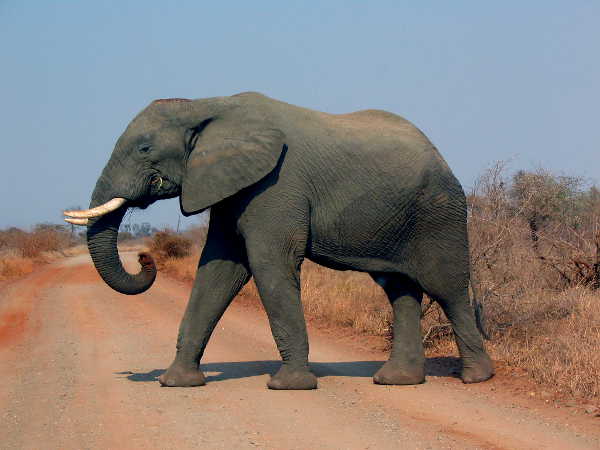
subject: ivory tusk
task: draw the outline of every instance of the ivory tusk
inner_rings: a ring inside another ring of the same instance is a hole
[[[109,201],[105,203],[94,208],[89,209],[85,210],[78,210],[64,211],[64,215],[76,218],[88,218],[99,217],[116,210],[126,203],[126,199],[122,198],[114,198]]]
[[[159,188],[159,191],[163,184],[163,178],[159,176],[160,177],[154,178],[151,182],[151,184],[155,184],[158,183],[158,190]]]
[[[86,226],[88,223],[88,219],[86,218],[65,218],[64,220],[69,223],[76,225]]]

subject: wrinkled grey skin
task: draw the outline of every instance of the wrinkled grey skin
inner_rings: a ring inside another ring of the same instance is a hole
[[[93,192],[91,208],[118,196],[128,199],[126,206],[88,225],[88,245],[95,265],[105,282],[118,291],[129,295],[145,291],[154,281],[155,269],[150,256],[141,257],[142,271],[136,275],[127,274],[121,265],[116,248],[117,230],[127,207],[145,207],[159,199],[179,196],[183,214],[196,214],[211,206],[210,228],[186,311],[181,323],[174,362],[158,380],[165,386],[198,386],[205,382],[198,365],[216,323],[242,286],[254,277],[284,364],[267,385],[273,389],[313,389],[318,383],[309,369],[307,335],[300,298],[299,272],[304,257],[333,269],[367,271],[386,292],[394,310],[394,336],[391,357],[373,377],[378,384],[412,384],[424,382],[424,357],[420,329],[420,305],[424,292],[440,303],[452,324],[463,364],[462,379],[467,383],[484,381],[493,375],[493,367],[475,323],[467,292],[469,270],[465,196],[462,188],[434,146],[416,127],[400,117],[383,111],[369,110],[341,115],[331,115],[286,104],[253,92],[234,96],[188,101],[174,99],[152,103],[133,120],[120,138]]]

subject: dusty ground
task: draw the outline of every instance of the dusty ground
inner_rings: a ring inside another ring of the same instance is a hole
[[[209,345],[202,365],[210,384],[199,388],[161,388],[155,379],[172,360],[178,325],[190,289],[160,276],[151,291],[133,298],[119,295],[103,284],[84,254],[44,267],[18,282],[0,285],[0,448],[49,449],[116,448],[254,448],[287,449],[422,448],[557,449],[600,448],[600,420],[573,408],[556,407],[554,402],[521,394],[527,390],[512,387],[515,379],[500,375],[488,383],[464,386],[453,374],[456,363],[450,358],[429,359],[427,383],[418,386],[390,387],[372,385],[371,377],[386,356],[364,348],[359,343],[311,329],[311,366],[319,378],[319,390],[302,392],[277,392],[266,390],[265,383],[278,366],[278,357],[263,312],[235,303],[226,313]]]

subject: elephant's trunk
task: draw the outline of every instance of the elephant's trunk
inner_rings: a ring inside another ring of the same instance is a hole
[[[104,281],[115,290],[123,294],[132,295],[141,293],[150,288],[156,278],[156,268],[153,260],[150,255],[143,253],[139,254],[139,261],[142,267],[141,271],[134,275],[127,272],[124,268],[119,256],[117,246],[118,230],[127,209],[126,205],[97,219],[89,219],[87,234],[87,242],[89,251],[96,269]],[[92,207],[103,202],[98,201],[98,196],[96,191],[92,198]]]

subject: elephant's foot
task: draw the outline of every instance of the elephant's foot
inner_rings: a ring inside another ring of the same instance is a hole
[[[375,384],[386,385],[409,385],[420,384],[425,381],[425,373],[423,365],[418,365],[414,367],[408,368],[392,361],[388,361],[373,375],[373,380]]]
[[[484,355],[475,360],[470,359],[466,361],[463,357],[463,367],[461,375],[462,382],[467,384],[472,383],[476,383],[485,381],[493,377],[494,373],[494,367],[493,363],[487,354]]]
[[[206,384],[204,375],[200,370],[183,368],[180,366],[172,365],[167,371],[158,377],[158,380],[162,386],[173,387],[184,387],[201,386]]]
[[[269,389],[278,390],[308,390],[317,388],[317,379],[315,375],[306,368],[291,367],[286,365],[282,365],[278,372],[272,376],[267,385]]]

